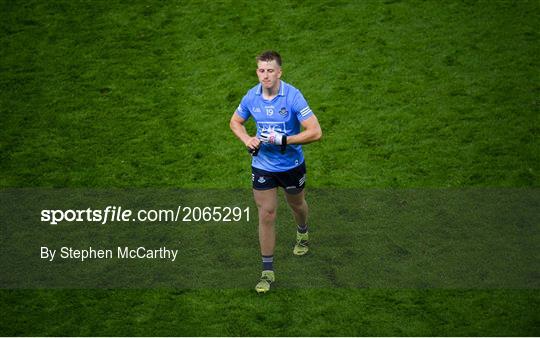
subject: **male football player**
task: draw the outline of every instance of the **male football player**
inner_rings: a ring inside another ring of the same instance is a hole
[[[306,176],[306,168],[301,145],[319,140],[322,136],[321,128],[317,119],[299,90],[282,80],[281,56],[276,51],[266,51],[258,56],[256,73],[260,83],[248,91],[230,120],[230,127],[234,133],[245,145],[252,155],[252,183],[254,198],[258,209],[259,225],[259,240],[263,265],[263,269],[260,280],[255,289],[260,293],[269,291],[271,283],[275,281],[273,262],[275,242],[275,232],[274,227],[277,208],[277,188],[284,188],[286,200],[292,211],[297,227],[296,243],[293,250],[294,255],[305,255],[308,251],[308,206],[305,199],[304,191]],[[244,124],[249,117],[253,117],[257,127],[256,135],[252,136],[247,133]]]

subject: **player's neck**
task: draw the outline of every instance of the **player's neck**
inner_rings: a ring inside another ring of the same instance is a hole
[[[274,87],[268,88],[264,88],[264,86],[263,85],[262,90],[263,98],[267,100],[271,100],[277,96],[280,88],[280,82],[282,81],[278,81]]]

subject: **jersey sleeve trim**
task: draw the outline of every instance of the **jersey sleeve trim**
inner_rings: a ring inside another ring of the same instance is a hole
[[[300,115],[303,117],[307,116],[308,114],[312,113],[312,111],[309,106],[306,106],[306,107],[300,110]]]
[[[299,121],[303,121],[309,118],[313,113],[307,102],[299,90],[297,92],[294,99],[293,108],[296,114]]]

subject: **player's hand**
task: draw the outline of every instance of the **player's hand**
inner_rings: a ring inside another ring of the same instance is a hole
[[[249,139],[245,144],[247,148],[248,152],[254,156],[256,156],[260,147],[261,142],[257,137],[253,137]]]
[[[274,130],[269,130],[265,131],[261,131],[259,138],[261,142],[266,143],[283,146],[286,145],[287,138],[286,134],[281,133]]]

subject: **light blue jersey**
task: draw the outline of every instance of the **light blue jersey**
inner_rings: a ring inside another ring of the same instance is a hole
[[[291,85],[280,80],[280,87],[277,96],[271,100],[264,99],[262,93],[262,85],[258,84],[247,92],[236,111],[236,113],[241,117],[246,120],[252,115],[257,125],[257,137],[263,131],[273,129],[288,136],[299,134],[301,125],[300,122],[309,118],[313,113],[300,91]],[[301,145],[287,145],[285,153],[281,153],[281,147],[269,144],[262,144],[257,156],[253,156],[252,166],[259,169],[272,172],[282,172],[287,171],[298,166],[304,162],[304,158]]]

